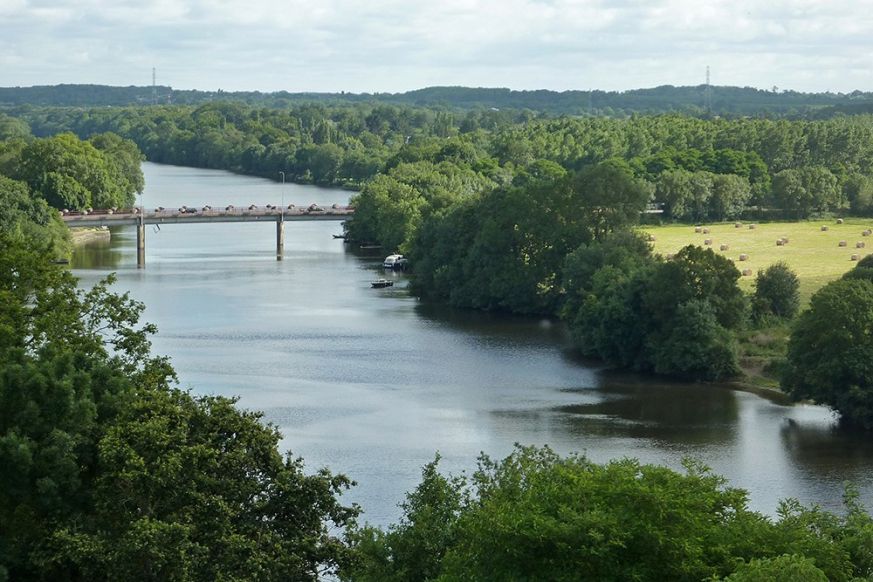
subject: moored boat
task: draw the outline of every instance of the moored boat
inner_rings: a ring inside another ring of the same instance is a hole
[[[393,269],[399,266],[399,262],[403,259],[403,255],[397,254],[393,254],[386,257],[383,262],[383,268],[389,269]]]
[[[393,286],[394,282],[389,280],[383,279],[378,280],[374,281],[370,284],[374,288],[382,288],[389,287]]]

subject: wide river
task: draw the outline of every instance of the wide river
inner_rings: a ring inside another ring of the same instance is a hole
[[[444,471],[474,470],[480,451],[499,458],[510,452],[514,443],[548,445],[562,453],[578,451],[599,462],[626,456],[679,468],[684,457],[700,459],[736,486],[748,490],[753,508],[773,515],[781,498],[792,497],[838,510],[844,481],[857,483],[868,508],[873,508],[873,440],[838,432],[827,408],[792,404],[718,386],[672,383],[604,372],[572,355],[563,326],[553,321],[453,310],[421,303],[406,292],[406,276],[389,273],[396,286],[373,290],[369,282],[384,275],[380,261],[391,249],[361,251],[331,237],[342,230],[337,222],[291,222],[286,225],[285,261],[276,261],[274,223],[168,225],[148,228],[146,269],[137,270],[134,228],[113,229],[111,243],[86,246],[76,252],[73,271],[88,286],[113,271],[118,273],[117,288],[146,303],[145,319],[159,325],[153,351],[170,356],[183,386],[199,394],[239,395],[241,407],[261,410],[284,433],[283,447],[304,458],[310,471],[323,466],[348,475],[359,483],[344,499],[362,505],[365,520],[382,526],[399,518],[398,505],[419,480],[421,467],[440,452]],[[346,203],[348,191],[285,184],[222,172],[145,163],[145,206],[280,204]]]

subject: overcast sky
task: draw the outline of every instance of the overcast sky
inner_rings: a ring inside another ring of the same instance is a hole
[[[153,66],[157,69],[157,83],[181,89],[395,92],[435,85],[496,86],[517,89],[625,89],[663,85],[703,84],[708,64],[713,84],[818,91],[873,90],[873,0],[446,0],[439,2],[403,0],[0,0],[0,87],[72,83],[149,85]]]

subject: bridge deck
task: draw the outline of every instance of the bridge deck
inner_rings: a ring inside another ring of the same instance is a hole
[[[191,212],[181,212],[177,210],[145,211],[141,216],[135,213],[115,213],[67,214],[62,216],[62,220],[70,227],[90,227],[140,224],[140,218],[144,224],[214,223],[223,222],[270,222],[291,221],[344,221],[354,216],[354,209],[344,207],[339,209],[331,208],[320,211],[311,211],[306,208],[285,209],[284,213],[277,209],[267,209],[263,208],[251,209],[236,208],[228,210],[211,210]]]

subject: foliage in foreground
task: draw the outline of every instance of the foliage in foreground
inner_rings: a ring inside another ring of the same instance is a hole
[[[70,273],[50,264],[47,257],[0,233],[0,467],[0,580],[217,580],[312,580],[347,560],[347,551],[338,536],[358,511],[341,505],[337,497],[349,482],[324,470],[312,475],[304,474],[301,460],[279,455],[277,430],[261,424],[259,414],[237,411],[232,400],[218,397],[197,397],[173,387],[174,373],[165,359],[151,357],[148,336],[155,328],[138,324],[143,305],[108,291],[109,279],[89,291],[79,291]]]
[[[420,485],[408,495],[401,521],[385,530],[367,526],[355,529],[350,538],[359,556],[354,564],[340,573],[345,580],[404,582],[427,580],[699,580],[731,576],[731,580],[765,580],[773,572],[795,572],[801,580],[845,580],[873,576],[873,520],[861,507],[853,490],[846,495],[846,514],[841,516],[783,501],[776,521],[748,509],[746,492],[727,487],[724,480],[691,461],[682,473],[628,459],[600,465],[578,456],[561,457],[548,449],[519,447],[501,462],[482,456],[478,470],[470,478],[442,476],[437,469],[438,459],[424,468]]]

